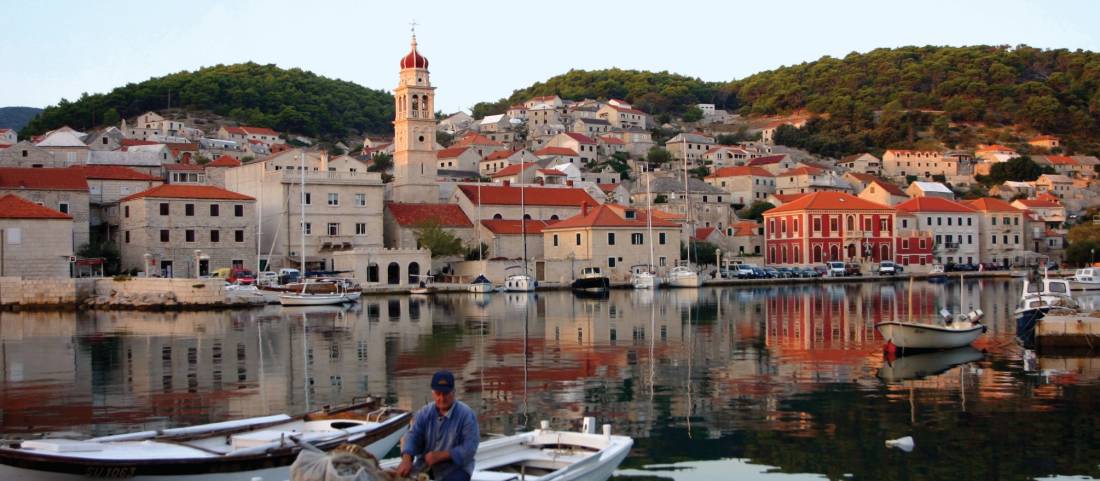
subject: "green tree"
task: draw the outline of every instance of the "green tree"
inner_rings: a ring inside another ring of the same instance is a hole
[[[1094,252],[1100,250],[1100,242],[1092,240],[1087,240],[1079,243],[1071,243],[1066,250],[1066,262],[1071,265],[1078,266],[1082,266],[1089,265],[1096,260]]]
[[[703,117],[703,111],[696,106],[692,105],[685,110],[681,117],[684,122],[696,122],[700,121]]]
[[[705,166],[699,166],[688,171],[691,176],[700,179],[704,178],[711,173],[710,172],[709,168]]]
[[[424,221],[413,230],[419,247],[429,249],[433,258],[460,255],[464,255],[466,250],[461,239],[442,228],[437,221]]]
[[[76,252],[77,256],[84,258],[104,258],[104,274],[110,276],[118,273],[120,268],[120,252],[117,245],[110,241],[104,241],[96,243],[87,243],[80,246]]]
[[[386,172],[393,168],[392,155],[381,153],[374,156],[371,160],[371,165],[367,167],[369,172]]]
[[[121,119],[118,111],[113,107],[112,107],[103,112],[102,117],[101,124],[106,125],[118,125]]]
[[[1054,171],[1048,167],[1045,168],[1036,164],[1029,156],[1021,156],[1009,160],[1008,162],[996,163],[990,168],[990,174],[987,176],[976,176],[977,180],[985,185],[990,186],[1000,184],[1006,181],[1032,181],[1037,179],[1041,175],[1045,173],[1054,173]]]
[[[1086,223],[1076,225],[1070,229],[1067,235],[1067,241],[1072,245],[1087,242],[1091,242],[1100,243],[1100,224]]]
[[[672,159],[671,155],[665,148],[655,146],[650,148],[645,159],[651,164],[661,164],[670,162]]]
[[[693,250],[691,253],[691,258],[694,263],[701,265],[717,264],[717,246],[708,242],[692,239],[689,244]],[[688,250],[688,246],[681,243],[681,260],[687,260]]]
[[[759,222],[763,220],[763,213],[776,207],[772,204],[765,201],[754,201],[750,206],[737,213],[739,218],[749,220],[754,220]]]
[[[453,135],[446,132],[436,130],[436,141],[441,145],[445,147],[449,147],[453,141]]]
[[[489,248],[487,244],[481,242],[480,247],[480,256],[479,254],[479,250],[476,246],[472,246],[467,249],[465,256],[465,260],[472,261],[482,259],[488,259],[489,255]]]

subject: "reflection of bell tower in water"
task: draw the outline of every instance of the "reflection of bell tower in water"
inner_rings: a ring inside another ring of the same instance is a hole
[[[415,34],[413,34],[410,53],[401,59],[400,82],[394,92],[395,101],[394,166],[393,200],[397,202],[414,203],[438,203],[437,164],[435,148],[436,121],[434,111],[434,88],[430,83],[427,59],[418,53]]]

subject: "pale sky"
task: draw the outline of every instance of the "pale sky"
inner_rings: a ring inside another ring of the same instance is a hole
[[[668,2],[587,0],[430,2],[353,0],[343,1],[300,1],[268,0],[159,2],[153,1],[49,1],[1,0],[6,19],[0,33],[6,63],[0,71],[0,106],[46,106],[87,93],[102,93],[124,84],[204,66],[252,61],[296,68],[389,91],[397,84],[399,59],[409,50],[409,25],[415,18],[420,51],[428,58],[439,109],[449,112],[510,95],[512,91],[573,69],[625,68],[672,72],[722,82],[782,66],[884,47],[919,45],[1027,44],[1035,47],[1100,50],[1100,1],[992,1],[779,1],[749,2],[676,0]]]

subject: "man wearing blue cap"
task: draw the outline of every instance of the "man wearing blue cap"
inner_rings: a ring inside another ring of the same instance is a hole
[[[481,438],[475,412],[465,404],[455,399],[453,374],[443,369],[433,374],[431,385],[433,401],[417,411],[411,428],[404,438],[401,451],[402,461],[396,472],[399,476],[408,477],[415,467],[418,472],[428,468],[434,481],[470,481],[474,467],[474,456]]]

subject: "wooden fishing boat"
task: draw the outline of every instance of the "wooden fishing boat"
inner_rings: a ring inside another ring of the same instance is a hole
[[[472,475],[471,480],[511,480],[534,479],[541,481],[559,481],[570,480],[603,481],[608,479],[629,453],[634,441],[629,436],[611,435],[611,425],[604,424],[602,432],[597,433],[594,418],[585,418],[581,432],[551,430],[548,421],[541,421],[540,429],[481,442],[475,456],[475,470]],[[400,464],[400,459],[382,461],[381,468],[394,469]]]
[[[31,439],[6,443],[0,447],[0,479],[57,480],[81,480],[101,478],[122,478],[140,480],[280,480],[289,479],[289,468],[305,444],[327,451],[343,444],[359,445],[377,457],[385,456],[407,431],[411,415],[406,411],[380,407],[378,401],[368,398],[364,401],[293,417],[284,414],[162,430],[136,432],[88,439]]]

